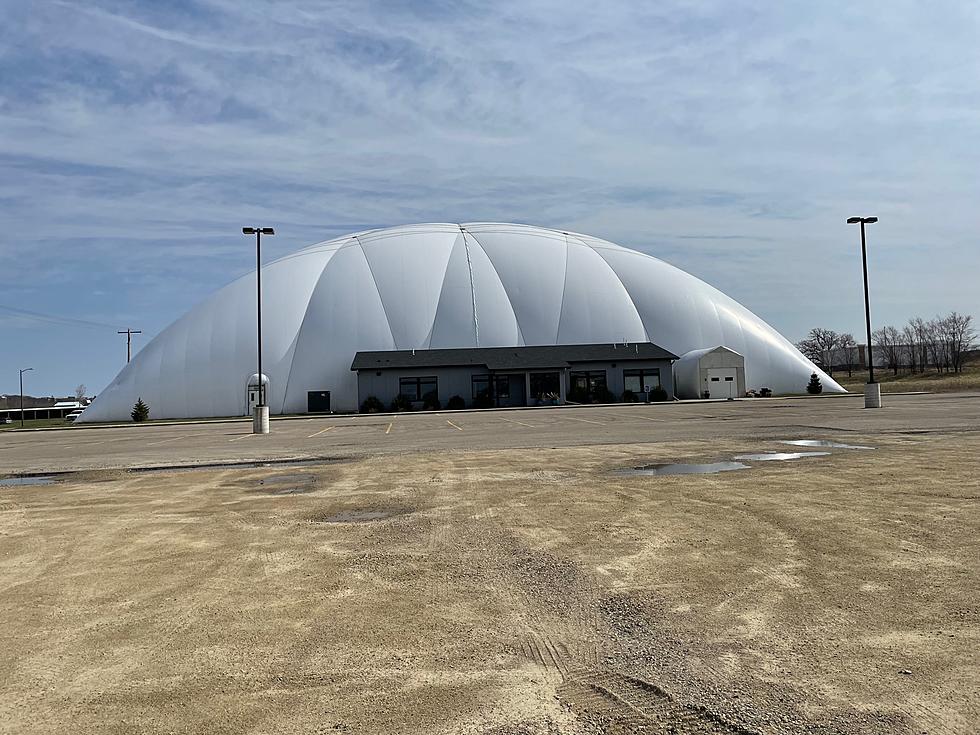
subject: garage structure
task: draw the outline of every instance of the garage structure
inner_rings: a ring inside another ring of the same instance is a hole
[[[718,347],[693,350],[682,355],[674,364],[673,368],[676,393],[678,398],[686,399],[707,398],[736,398],[744,396],[746,392],[744,356],[725,346]]]
[[[649,394],[669,398],[673,396],[672,361],[678,357],[653,343],[594,344],[358,352],[350,368],[357,373],[359,406],[372,396],[387,407],[401,394],[417,409],[438,400],[443,407],[454,395],[462,398],[466,407],[500,407],[558,405],[566,403],[593,403],[629,400],[646,400]]]

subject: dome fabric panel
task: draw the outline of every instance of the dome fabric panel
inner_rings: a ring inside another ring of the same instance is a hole
[[[288,375],[283,413],[301,413],[307,411],[307,391],[330,390],[333,404],[341,397],[347,399],[339,405],[350,411],[356,409],[356,375],[349,370],[354,354],[360,350],[391,350],[396,348],[386,312],[361,245],[349,245],[338,251],[324,270],[308,302]]]
[[[409,231],[394,238],[384,231],[356,237],[369,266],[384,308],[395,344],[395,349],[409,349],[413,347],[427,347],[449,258],[460,232],[458,228],[444,232]]]
[[[643,324],[626,288],[616,274],[595,250],[573,239],[567,246],[564,292],[557,340],[558,344],[592,343],[607,342],[610,324],[621,325],[622,332],[617,341],[634,342],[649,342]]]
[[[744,355],[747,387],[770,387],[776,393],[802,393],[812,371],[819,375],[827,393],[844,390],[759,317],[710,285],[658,259],[591,236],[515,224],[471,223],[414,225],[363,232],[312,245],[263,267],[263,371],[269,378],[269,404],[273,413],[305,413],[308,391],[330,390],[333,410],[357,410],[357,377],[349,368],[357,351],[375,350],[544,345],[648,340],[676,354],[724,345]],[[154,418],[243,415],[247,409],[246,381],[256,370],[255,277],[253,272],[224,287],[153,338],[79,417],[79,422],[128,420],[133,404],[142,396]]]
[[[479,337],[479,347],[502,347],[526,344],[513,308],[499,275],[485,251],[473,235],[466,233],[464,237],[466,244],[473,281],[474,301],[476,308],[476,320]]]
[[[474,291],[472,283],[470,259],[463,233],[458,233],[449,258],[443,278],[431,334],[428,342],[429,348],[442,348],[478,346],[478,335],[474,312]]]
[[[502,283],[526,345],[556,344],[564,288],[567,245],[563,234],[549,231],[514,232],[466,227],[488,257]]]

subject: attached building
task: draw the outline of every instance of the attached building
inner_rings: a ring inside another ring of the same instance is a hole
[[[662,389],[668,398],[674,396],[671,363],[677,356],[654,344],[648,342],[632,344],[577,344],[569,345],[357,352],[351,367],[357,375],[359,405],[369,397],[375,397],[387,407],[400,394],[420,408],[427,394],[433,394],[444,407],[453,396],[460,396],[466,406],[528,406],[617,401],[627,399],[645,400],[647,393]]]
[[[737,352],[724,346],[695,350],[686,353],[675,362],[673,369],[677,397],[684,399],[707,398],[736,398],[744,396],[746,391],[744,357]]]

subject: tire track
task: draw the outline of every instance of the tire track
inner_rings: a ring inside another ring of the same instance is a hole
[[[679,702],[657,684],[639,678],[606,671],[587,671],[567,678],[559,690],[559,695],[573,710],[612,721],[627,732],[692,733],[704,733],[714,735],[758,735],[758,731],[741,727],[704,708]]]

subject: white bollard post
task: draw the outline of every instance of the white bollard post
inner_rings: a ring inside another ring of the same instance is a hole
[[[255,406],[253,413],[253,434],[268,434],[270,431],[269,406]]]
[[[876,382],[876,383],[866,383],[864,392],[865,398],[865,408],[881,408],[881,401],[880,384]]]

